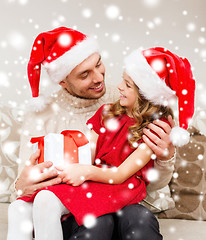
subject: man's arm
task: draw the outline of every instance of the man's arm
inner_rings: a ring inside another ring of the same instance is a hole
[[[19,158],[18,173],[18,177],[10,187],[11,195],[10,201],[14,201],[18,196],[29,196],[33,194],[37,190],[43,187],[51,185],[56,184],[55,179],[49,179],[54,177],[55,175],[49,168],[51,165],[51,163],[47,163],[36,165],[36,161],[39,156],[37,153],[32,155],[33,151],[30,142],[30,138],[34,135],[39,136],[44,135],[45,131],[43,125],[42,128],[37,128],[38,124],[40,118],[33,114],[29,113],[25,117],[24,123],[23,123],[21,131],[20,148]],[[31,179],[31,176],[34,176],[34,179]],[[34,174],[37,173],[38,177]]]
[[[171,129],[175,126],[175,122],[173,120],[171,116],[169,116],[168,118],[169,124],[170,122],[171,127],[166,123],[165,122],[160,120],[156,120],[151,123],[146,127],[150,129],[145,129],[143,130],[144,136],[143,134],[143,139],[148,146],[152,149],[158,159],[163,161],[168,160],[173,157],[175,152],[175,148],[172,143],[169,136]],[[153,130],[156,134],[153,133],[149,130]],[[151,139],[152,141],[148,140]]]
[[[170,122],[171,127],[166,123],[160,120],[156,120],[152,123],[148,125],[149,130],[146,129],[144,129],[143,134],[144,132],[143,139],[144,141],[155,154],[156,158],[154,162],[154,167],[158,172],[158,178],[155,182],[151,182],[148,187],[152,190],[156,190],[166,186],[170,181],[171,180],[174,169],[175,157],[175,148],[171,142],[170,139],[169,135],[171,131],[172,127],[176,126],[171,116],[168,117],[168,118],[169,124]],[[150,130],[154,130],[153,131],[157,134],[152,133]],[[151,139],[152,141],[149,140]]]

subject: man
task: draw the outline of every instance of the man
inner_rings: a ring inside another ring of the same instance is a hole
[[[31,147],[28,146],[31,136],[41,136],[53,132],[59,133],[65,129],[78,129],[87,134],[86,122],[96,111],[99,107],[105,103],[113,102],[118,99],[118,95],[114,87],[108,86],[106,91],[105,81],[104,83],[105,68],[101,60],[96,42],[85,35],[79,32],[67,28],[61,27],[39,35],[34,42],[28,67],[28,74],[33,96],[36,102],[33,106],[39,112],[29,113],[25,119],[22,134],[20,152],[20,158],[22,161],[19,167],[19,176],[15,183],[15,188],[12,192],[17,192],[19,196],[30,196],[40,189],[52,185],[61,183],[56,170],[47,170],[53,163],[47,162],[36,165],[35,164],[40,154],[39,152],[32,154]],[[157,221],[151,212],[139,204],[137,205],[131,205],[126,207],[116,214],[108,214],[97,219],[97,224],[92,228],[87,228],[84,226],[78,226],[73,217],[68,218],[63,224],[64,239],[111,239],[113,234],[113,239],[134,239],[162,239]],[[154,163],[156,169],[160,171],[158,182],[152,183],[149,187],[158,189],[168,184],[172,175],[173,167],[173,163],[174,147],[171,143],[169,136],[171,129],[168,124],[159,121],[154,124],[149,124],[148,129],[145,129],[143,138],[146,144],[153,150],[157,157]],[[59,84],[62,88],[60,91],[52,96],[49,103],[39,96],[39,84],[41,64],[44,65],[51,79]],[[173,127],[174,123],[170,116],[169,121]],[[153,134],[149,129],[154,131],[157,134]],[[38,173],[33,178],[34,173]]]

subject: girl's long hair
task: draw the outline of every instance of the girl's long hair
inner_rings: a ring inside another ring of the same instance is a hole
[[[129,134],[130,132],[128,139],[130,146],[130,147],[135,148],[135,143],[137,143],[142,137],[143,133],[143,129],[150,123],[154,120],[157,119],[166,118],[170,115],[174,117],[172,109],[166,106],[157,105],[151,102],[141,95],[137,86],[134,84],[135,87],[137,92],[137,100],[132,109],[131,114],[135,121],[135,124],[129,127]],[[103,111],[102,120],[105,122],[109,119],[120,116],[127,113],[127,108],[120,105],[120,100],[119,100],[114,103],[110,105]]]

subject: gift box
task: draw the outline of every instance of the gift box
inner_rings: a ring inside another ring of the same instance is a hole
[[[60,166],[73,163],[86,164],[91,164],[91,153],[90,144],[88,140],[85,135],[81,132],[77,130],[64,130],[60,134],[54,133],[50,133],[46,136],[36,137],[31,138],[30,142],[34,145],[34,151],[40,148],[40,156],[37,163],[41,163],[47,161],[51,161],[53,164],[52,168],[56,166]]]

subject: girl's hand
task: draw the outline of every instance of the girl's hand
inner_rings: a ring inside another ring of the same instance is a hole
[[[89,168],[91,167],[90,165],[76,164],[70,164],[65,167],[56,167],[57,170],[62,172],[57,176],[62,179],[62,183],[70,184],[70,185],[74,186],[78,186],[80,185],[87,180],[88,180]]]

